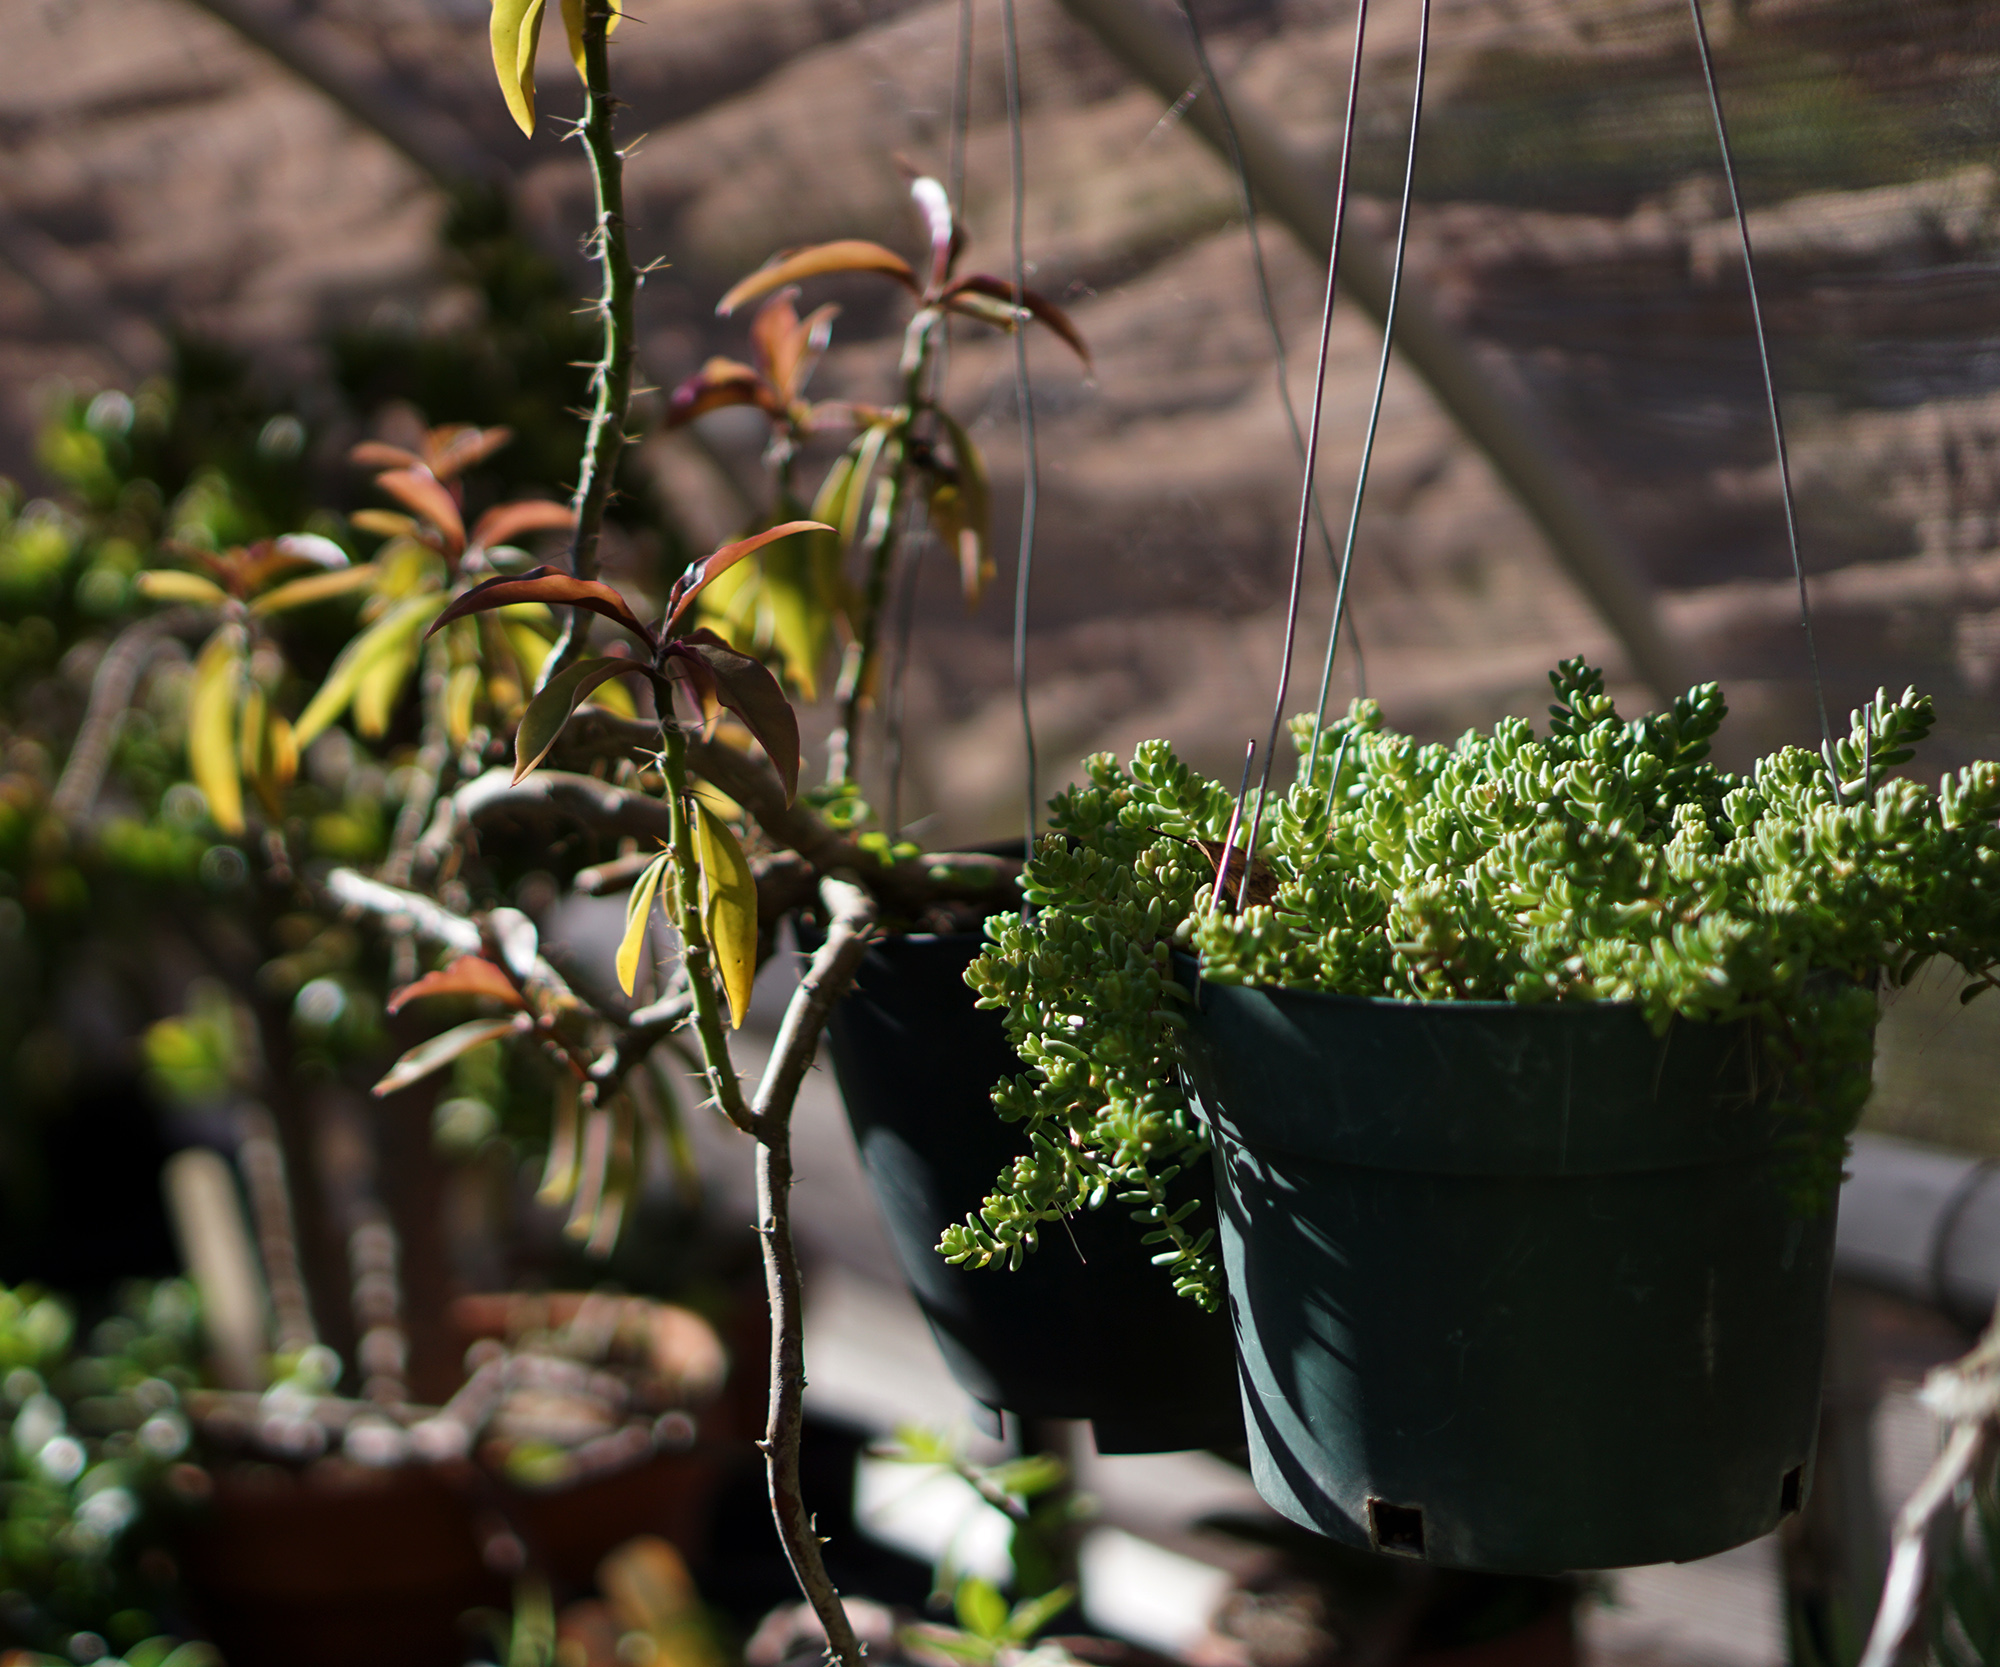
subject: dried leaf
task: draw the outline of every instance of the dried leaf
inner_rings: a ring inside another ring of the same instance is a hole
[[[652,676],[650,669],[638,662],[613,656],[580,661],[558,673],[528,702],[516,734],[514,782],[518,783],[539,764],[555,743],[578,705],[597,687],[611,678],[625,675]]]
[[[646,939],[654,896],[671,863],[671,852],[662,852],[643,871],[628,894],[625,927],[616,955],[615,967],[620,987],[628,997],[634,993],[639,960]]]
[[[665,427],[677,428],[715,409],[742,404],[754,404],[776,416],[783,412],[774,392],[758,372],[743,362],[719,356],[711,358],[700,370],[677,386],[670,397]]]
[[[667,651],[672,660],[700,667],[695,681],[741,719],[765,751],[784,784],[788,804],[796,793],[800,751],[796,715],[770,671],[756,658],[741,654],[705,627],[670,643]]]
[[[974,274],[957,280],[944,291],[942,299],[947,308],[1008,328],[1013,326],[1014,287],[1010,282],[986,274]],[[1088,369],[1092,363],[1088,349],[1079,331],[1062,309],[1033,290],[1023,290],[1021,307],[1070,346]],[[1003,303],[1008,311],[997,315],[978,304],[981,297]]]
[[[524,134],[532,135],[535,123],[534,71],[544,0],[493,0],[490,28],[490,42],[496,77],[506,105]]]
[[[483,549],[511,542],[522,533],[543,530],[569,529],[575,525],[576,517],[570,506],[546,500],[523,500],[495,506],[484,513],[474,525],[470,540],[472,547]]]
[[[572,60],[580,79],[588,83],[584,51],[585,0],[561,0],[561,9]],[[622,16],[622,0],[610,0],[610,15],[606,23],[607,38],[615,29]]]
[[[804,278],[846,272],[872,272],[891,277],[917,294],[921,291],[909,262],[881,245],[865,240],[842,240],[782,252],[768,264],[739,282],[717,303],[717,315],[726,317],[747,301]]]
[[[757,892],[753,874],[733,830],[696,798],[694,835],[704,888],[704,922],[730,1008],[732,1028],[740,1027],[747,1012],[756,969],[757,935]]]
[[[253,600],[248,608],[253,615],[266,616],[370,587],[380,579],[380,570],[372,562],[308,576],[278,586]]]
[[[941,409],[938,413],[949,436],[957,475],[951,516],[952,534],[947,538],[944,526],[939,527],[940,536],[957,557],[963,593],[968,607],[977,606],[984,588],[997,572],[990,550],[991,505],[989,482],[981,455],[963,426]],[[937,506],[933,499],[933,516]]]
[[[376,485],[437,530],[444,540],[449,554],[456,555],[465,546],[465,531],[459,507],[451,492],[427,470],[393,470],[377,477]]]
[[[827,529],[819,522],[800,520],[785,522],[721,547],[683,572],[669,594],[664,631],[671,632],[703,587],[747,556],[769,544],[797,533]]]
[[[510,1018],[470,1020],[415,1046],[402,1055],[389,1072],[375,1084],[372,1093],[377,1097],[383,1097],[409,1087],[447,1065],[474,1048],[505,1035],[514,1029],[514,1020]]]
[[[634,615],[622,596],[612,586],[598,581],[579,579],[552,566],[542,565],[517,576],[500,576],[477,585],[454,599],[430,627],[432,633],[456,619],[490,609],[525,603],[578,606],[617,622],[651,648],[657,645],[653,633]]]
[[[327,678],[296,722],[296,741],[301,748],[307,746],[352,703],[364,678],[384,659],[404,652],[442,604],[443,598],[433,593],[408,598],[345,647],[330,669]]]
[[[243,664],[243,633],[238,626],[225,626],[210,637],[200,654],[194,670],[187,712],[187,754],[192,778],[207,799],[210,815],[219,829],[233,837],[244,832],[241,780],[234,738],[239,683]]]
[[[478,955],[460,955],[444,969],[434,971],[393,992],[386,1009],[392,1016],[411,1000],[438,995],[472,995],[498,1000],[515,1009],[524,1007],[522,997],[503,969]]]

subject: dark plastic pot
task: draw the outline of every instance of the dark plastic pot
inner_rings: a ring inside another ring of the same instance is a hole
[[[996,1012],[978,1010],[962,976],[983,940],[966,935],[893,937],[870,948],[851,993],[835,1010],[828,1032],[835,1070],[863,1164],[904,1274],[956,1380],[988,1413],[1090,1420],[1101,1453],[1241,1445],[1243,1434],[1229,1321],[1175,1295],[1124,1210],[1114,1205],[1043,1227],[1039,1248],[1015,1271],[953,1267],[934,1250],[944,1229],[978,1208],[1002,1168],[1028,1149],[1019,1129],[1000,1121],[989,1102],[994,1083],[1021,1069]],[[1205,1194],[1211,1183],[1198,1171],[1192,1179]]]
[[[1678,1024],[1658,1039],[1629,1006],[1386,1002],[1202,984],[1189,1070],[1215,1138],[1225,1264],[1242,1363],[1253,1476],[1262,1497],[1287,1516],[1338,1540],[1461,1567],[1542,1573],[1699,1558],[1763,1535],[1803,1502],[1816,1425],[1835,1226],[1833,1208],[1802,1218],[1786,1194],[1780,1139],[1750,1028]]]

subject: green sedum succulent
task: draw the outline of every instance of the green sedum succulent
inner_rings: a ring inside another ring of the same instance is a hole
[[[1129,1207],[1181,1293],[1215,1308],[1221,1277],[1193,1203],[1168,1198],[1172,1178],[1206,1151],[1206,1135],[1187,1104],[1178,1045],[1189,1000],[1169,965],[1174,950],[1197,951],[1205,979],[1398,1000],[1631,1001],[1658,1032],[1675,1019],[1758,1022],[1786,1119],[1797,1208],[1826,1208],[1868,1091],[1879,980],[1905,982],[1931,956],[1946,956],[1971,978],[1965,999],[1994,984],[2000,949],[2000,764],[1974,763],[1933,789],[1890,774],[1931,728],[1928,697],[1877,695],[1825,757],[1786,747],[1737,777],[1706,760],[1726,708],[1716,685],[1696,686],[1661,714],[1621,719],[1595,670],[1573,659],[1549,675],[1557,696],[1546,735],[1516,717],[1445,747],[1394,733],[1365,699],[1315,737],[1312,718],[1294,720],[1300,779],[1265,807],[1248,908],[1235,910],[1238,873],[1213,897],[1233,796],[1156,741],[1141,744],[1128,769],[1106,754],[1087,761],[1088,783],[1065,792],[1023,882],[1031,912],[988,921],[992,944],[966,974],[983,1007],[998,1008],[1027,1070],[994,1089],[999,1115],[1024,1124],[1031,1143],[974,1217],[948,1231],[939,1249],[956,1263],[1018,1265],[1044,1221],[1114,1200]]]

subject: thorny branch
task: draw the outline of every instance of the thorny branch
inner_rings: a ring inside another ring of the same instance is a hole
[[[820,888],[829,917],[827,940],[814,956],[788,1006],[769,1065],[755,1097],[751,1124],[757,1143],[758,1230],[762,1245],[772,1326],[771,1385],[764,1450],[773,1511],[794,1575],[825,1631],[829,1652],[848,1667],[858,1667],[864,1653],[824,1565],[811,1516],[800,1491],[799,1466],[804,1374],[801,1275],[790,1223],[789,1196],[793,1177],[790,1137],[792,1107],[830,1012],[847,989],[872,938],[875,907],[867,892],[850,883],[828,878]]]
[[[1891,1559],[1880,1605],[1859,1667],[1920,1667],[1929,1657],[1931,1599],[1938,1567],[1958,1534],[1976,1489],[1988,1477],[2000,1447],[2000,1309],[1973,1350],[1959,1360],[1929,1374],[1922,1398],[1954,1428],[1950,1440],[1918,1488],[1897,1515]]]

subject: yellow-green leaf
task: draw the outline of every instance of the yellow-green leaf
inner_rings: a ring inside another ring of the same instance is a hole
[[[547,1206],[558,1206],[568,1202],[575,1192],[578,1174],[579,1102],[577,1084],[566,1076],[558,1081],[548,1150],[543,1174],[536,1193],[537,1202]]]
[[[386,658],[407,653],[415,639],[446,602],[443,594],[429,593],[406,599],[344,648],[296,724],[294,739],[301,749],[307,746],[354,701],[365,677]]]
[[[359,678],[354,692],[353,711],[356,730],[365,738],[378,741],[386,732],[395,703],[416,663],[417,654],[415,644],[406,642],[397,645],[374,660]]]
[[[757,895],[755,882],[743,850],[727,824],[696,799],[695,844],[703,878],[705,927],[730,1007],[732,1027],[740,1027],[747,1012],[756,968],[757,934]]]
[[[553,644],[526,622],[502,615],[501,628],[517,665],[524,690],[533,688]]]
[[[629,996],[634,993],[639,960],[647,934],[653,898],[671,861],[671,854],[662,852],[641,874],[628,896],[625,929],[617,952],[615,966],[621,988]]]
[[[221,603],[228,599],[225,591],[209,579],[193,573],[164,569],[147,571],[138,575],[135,582],[141,594],[153,600],[171,602]]]
[[[193,676],[187,719],[187,753],[191,775],[207,799],[212,820],[227,834],[240,835],[244,828],[241,785],[234,735],[239,683],[243,660],[243,635],[239,626],[225,626],[210,637],[198,658]]]
[[[264,689],[253,680],[249,680],[242,697],[238,740],[238,758],[241,776],[253,779],[257,776],[264,747],[264,735],[266,719],[266,700]]]
[[[276,587],[255,599],[250,605],[250,612],[257,615],[268,615],[338,596],[373,585],[381,575],[373,564],[361,564],[304,577]]]
[[[472,1020],[459,1025],[408,1050],[373,1088],[372,1093],[379,1098],[400,1091],[441,1069],[472,1049],[508,1034],[515,1027],[513,1018]]]
[[[860,440],[855,451],[855,459],[843,498],[840,518],[836,523],[842,549],[851,548],[859,535],[863,511],[867,501],[867,484],[875,470],[892,425],[886,422],[872,426]]]
[[[588,83],[584,51],[585,0],[562,0],[561,10],[573,62],[580,79]],[[606,26],[607,37],[614,32],[622,16],[622,0],[610,0],[610,14]]]
[[[509,111],[525,134],[532,135],[535,123],[534,71],[544,0],[493,0],[489,31],[496,78]]]
[[[808,703],[817,699],[817,673],[832,641],[834,621],[831,609],[823,601],[816,571],[815,541],[829,536],[821,530],[797,535],[774,544],[761,553],[765,602],[770,616],[770,640],[781,661],[785,676]]]
[[[469,663],[453,669],[447,684],[445,703],[447,732],[453,746],[462,746],[470,735],[476,697],[483,679],[482,669],[476,664]]]

